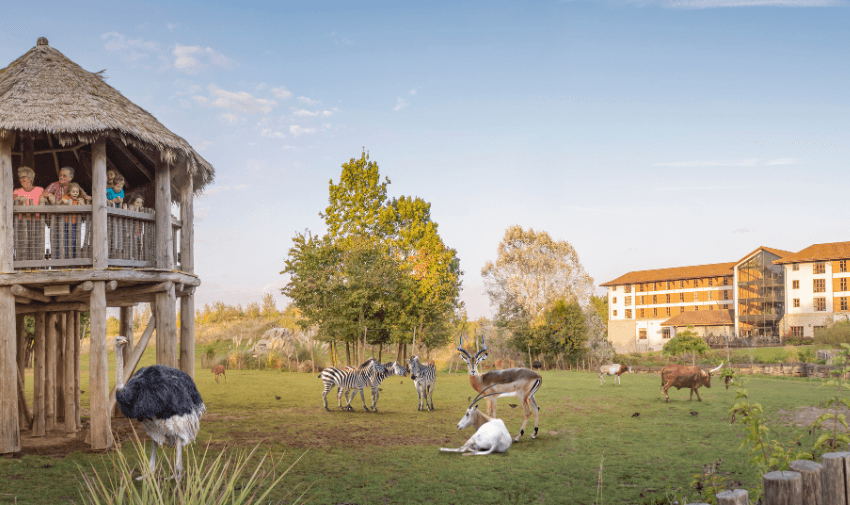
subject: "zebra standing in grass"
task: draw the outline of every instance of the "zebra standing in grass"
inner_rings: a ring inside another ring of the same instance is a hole
[[[411,379],[413,379],[419,398],[419,403],[418,410],[423,410],[423,400],[428,410],[434,410],[433,401],[433,394],[436,377],[436,369],[434,364],[428,364],[426,365],[421,363],[418,356],[412,356],[409,361],[410,365]],[[430,396],[430,407],[428,404]]]
[[[383,364],[386,371],[377,373],[369,379],[372,392],[372,398],[373,402],[372,406],[372,410],[377,412],[377,408],[376,406],[379,396],[380,386],[383,380],[392,375],[406,376],[407,370],[396,362],[388,362]],[[351,390],[346,390],[344,394],[346,401],[350,403],[349,396],[350,392],[352,396],[352,400],[357,391]],[[361,389],[361,395],[363,394]]]
[[[330,367],[323,370],[320,376],[324,384],[323,397],[324,408],[329,411],[326,397],[329,391],[336,385],[338,388],[338,402],[340,410],[344,410],[341,404],[341,400],[343,392],[350,389],[359,389],[363,400],[364,408],[368,411],[362,389],[367,386],[371,385],[372,377],[378,374],[386,372],[386,368],[379,362],[372,357],[356,369],[350,367],[340,368]],[[353,410],[350,404],[354,397],[355,393],[353,391],[350,398],[346,395],[347,401],[347,410]]]

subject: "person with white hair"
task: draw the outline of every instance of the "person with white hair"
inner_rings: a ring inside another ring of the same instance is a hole
[[[44,249],[44,235],[40,214],[19,215],[15,223],[15,257],[19,260],[26,260],[41,259]],[[17,169],[18,178],[22,187],[13,190],[14,205],[39,205],[44,192],[43,188],[34,186],[35,172],[31,167],[22,166]]]

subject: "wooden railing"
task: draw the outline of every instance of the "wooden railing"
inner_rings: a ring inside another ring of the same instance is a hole
[[[14,269],[46,269],[76,267],[93,267],[92,252],[92,205],[68,206],[46,206],[13,206],[14,247]],[[156,268],[156,217],[153,209],[144,209],[137,211],[107,207],[107,241],[108,267]],[[173,264],[178,267],[181,222],[172,216]]]

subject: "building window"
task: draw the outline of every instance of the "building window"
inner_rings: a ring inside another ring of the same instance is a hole
[[[644,296],[639,296],[638,299],[640,305],[644,305]]]
[[[630,309],[626,309],[625,312],[625,318],[627,319],[631,319],[632,317],[632,310]]]
[[[708,281],[708,285],[709,287],[713,287],[713,278],[709,278]]]
[[[685,301],[684,298],[684,293],[679,293],[679,298],[680,302],[684,302]]]
[[[841,297],[840,300],[840,310],[843,311],[847,311],[848,309],[848,298],[846,297]]]
[[[653,308],[652,311],[653,309],[653,317],[657,317],[658,315],[658,313],[657,308]]]
[[[724,286],[728,286],[729,285],[731,281],[731,277],[727,276],[726,275],[723,279],[723,284]]]
[[[817,293],[821,293],[826,291],[825,288],[825,279],[814,279],[813,282],[813,292]]]
[[[625,285],[624,288],[624,292],[627,293],[631,293],[631,285]]]
[[[817,311],[825,311],[826,309],[826,298],[822,297],[816,297],[818,298],[814,298],[814,310]]]
[[[645,329],[640,329],[639,332],[639,339],[643,340],[647,339],[647,330]]]
[[[668,294],[666,296],[666,303],[671,303],[671,296],[672,295]]]
[[[643,292],[645,291],[645,287],[643,283],[637,285],[638,287],[638,292]]]
[[[803,337],[803,326],[791,326],[791,335],[794,337]]]
[[[681,314],[685,312],[685,307],[683,306],[678,307],[680,308],[680,312],[679,313]]]
[[[626,298],[625,296],[625,305],[627,306],[631,306],[632,304],[632,298],[631,296],[627,296]]]
[[[684,288],[685,282],[684,280],[680,280],[679,283],[679,288],[682,289]]]
[[[657,304],[657,295],[652,295],[652,302],[653,304]]]
[[[617,286],[613,286],[612,289],[612,291],[616,291],[617,290]]]
[[[799,289],[799,280],[793,280],[792,283],[792,289]]]
[[[713,299],[713,295],[711,291],[708,291],[707,293],[707,297],[708,301],[714,300]]]
[[[813,268],[813,273],[816,274],[824,274],[825,272],[825,262],[820,261],[822,262],[815,262]]]
[[[839,280],[839,284],[840,288],[839,291],[847,291],[847,278],[842,278]]]
[[[693,279],[693,286],[694,288],[698,288],[699,286],[699,279]]]
[[[699,311],[699,306],[697,305],[695,305],[694,308],[695,311]]]
[[[670,339],[671,337],[671,329],[668,327],[664,327],[666,328],[662,328],[662,338],[665,339]]]
[[[616,304],[617,302],[617,297],[613,297],[613,302],[611,303]]]
[[[729,300],[729,290],[724,290],[723,293],[723,299],[725,300]]]
[[[615,310],[617,309],[613,310],[613,316],[615,316],[616,318],[617,314],[617,310]]]
[[[640,310],[639,308],[639,318],[645,318],[645,309],[641,308]]]
[[[669,317],[671,316],[671,309],[672,308],[668,307],[666,309],[666,316]]]
[[[847,260],[840,260],[839,263],[839,272],[847,272]]]
[[[793,307],[798,308],[800,307],[800,299],[798,298],[794,298],[793,301]]]
[[[792,271],[799,271],[799,265],[798,263],[794,263],[793,265],[792,263]]]

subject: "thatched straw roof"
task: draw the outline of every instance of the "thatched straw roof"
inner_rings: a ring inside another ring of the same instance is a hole
[[[149,113],[133,103],[105,82],[103,76],[85,70],[48,44],[48,40],[42,37],[32,49],[0,71],[0,128],[22,132],[45,132],[51,134],[64,146],[80,142],[89,143],[102,137],[131,146],[151,159],[174,163],[185,160],[188,172],[193,177],[194,187],[198,192],[214,180],[214,168],[194,150],[184,139],[170,131]],[[175,174],[180,178],[187,174]]]

